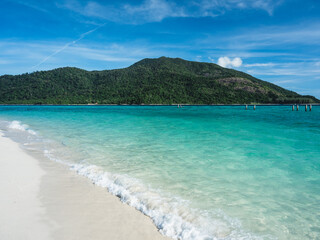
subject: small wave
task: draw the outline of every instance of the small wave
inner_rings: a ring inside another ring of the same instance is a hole
[[[161,233],[174,239],[217,239],[211,237],[206,234],[199,231],[189,222],[185,221],[182,217],[173,213],[173,206],[166,205],[165,202],[157,193],[148,191],[136,180],[131,178],[105,172],[100,168],[94,165],[87,166],[80,164],[75,164],[70,167],[79,174],[88,178],[95,184],[102,187],[107,188],[110,193],[120,198],[121,201],[135,208],[151,218]],[[151,198],[154,202],[150,201]]]
[[[8,127],[11,129],[13,129],[21,131],[25,131],[33,135],[36,135],[36,132],[30,129],[28,125],[24,124],[23,124],[19,121],[18,121],[15,120],[11,122]]]
[[[66,162],[61,160],[58,158],[54,157],[54,154],[53,156],[52,151],[46,150],[43,151],[45,157],[46,157],[52,161],[58,162],[58,163],[69,166],[70,167],[72,167],[72,164]]]
[[[245,231],[241,226],[240,222],[228,216],[221,211],[216,215],[220,215],[224,221],[210,219],[205,217],[198,211],[189,208],[187,203],[183,200],[178,198],[166,197],[161,193],[147,187],[136,179],[123,175],[114,174],[103,171],[103,169],[95,165],[71,164],[70,167],[80,175],[87,177],[95,184],[102,187],[107,188],[110,193],[120,198],[121,201],[135,208],[151,218],[161,234],[174,239],[189,240],[212,240],[225,239],[223,240],[240,239],[256,240],[259,239],[272,239],[271,235],[262,237]]]

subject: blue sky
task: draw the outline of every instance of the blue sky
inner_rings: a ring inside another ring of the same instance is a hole
[[[0,74],[18,74],[67,66],[73,66],[89,70],[100,70],[126,67],[143,58],[154,58],[162,56],[177,57],[194,61],[213,62],[222,66],[236,69],[302,94],[309,94],[320,98],[320,0],[196,0],[192,1],[146,0],[109,1],[95,0],[90,1],[76,0],[0,0]]]

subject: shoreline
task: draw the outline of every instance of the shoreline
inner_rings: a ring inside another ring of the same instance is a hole
[[[20,148],[19,144],[6,137],[0,131],[0,190],[3,195],[1,199],[0,232],[0,239],[78,239],[129,239],[135,240],[146,239],[170,239],[161,235],[151,219],[132,207],[121,202],[118,197],[114,196],[105,189],[95,185],[87,178],[80,176],[63,165],[40,156],[35,152],[27,152]]]
[[[142,107],[145,106],[151,106],[149,107],[156,106],[175,106],[179,105],[186,106],[247,106],[245,105],[252,106],[254,105],[259,106],[280,106],[305,105],[320,106],[320,103],[299,103],[281,104],[277,104],[269,103],[271,104],[263,103],[258,103],[238,104],[189,104],[177,103],[175,104],[0,104],[0,106],[98,106],[129,106],[127,107],[134,106]]]

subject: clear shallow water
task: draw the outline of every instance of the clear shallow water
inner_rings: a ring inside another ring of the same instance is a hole
[[[134,107],[130,106],[0,106],[0,128],[9,136],[24,144],[27,149],[42,151],[45,156],[58,161],[69,164],[72,169],[104,187],[127,203],[150,216],[162,233],[173,238],[188,239],[320,239],[320,107],[315,105],[310,113],[300,107],[300,111],[291,112],[291,106],[258,106],[256,111],[251,110],[245,111],[243,106],[187,106],[181,109],[171,106]]]

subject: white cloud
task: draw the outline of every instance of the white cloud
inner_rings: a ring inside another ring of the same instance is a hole
[[[242,65],[245,67],[271,67],[275,65],[274,63],[255,63],[253,64],[248,64]]]
[[[231,60],[229,57],[220,57],[218,60],[218,65],[223,66],[221,67],[226,67],[230,68],[235,67],[240,67],[242,65],[242,61],[241,58],[237,57]]]
[[[115,4],[102,4],[96,1],[64,0],[64,4],[57,4],[57,6],[73,11],[88,17],[93,17],[115,22],[120,22],[126,24],[139,24],[149,22],[159,22],[166,18],[175,17],[215,17],[223,14],[227,11],[235,9],[260,9],[267,12],[271,16],[275,8],[283,2],[283,0],[210,0],[188,1],[151,0],[145,0],[139,4],[134,4],[130,3],[122,4],[118,2]]]
[[[11,41],[0,41],[0,66],[6,66],[1,68],[0,69],[0,75],[5,74],[18,74],[26,72],[32,72],[38,70],[47,70],[60,67],[71,66],[87,69],[85,70],[102,70],[126,67],[144,58],[151,58],[164,55],[173,57],[170,52],[160,46],[156,47],[147,45],[142,46],[141,42],[131,42],[127,44],[118,44],[114,43],[102,44],[85,44],[80,41],[73,44],[72,40],[67,44],[60,41],[33,41],[27,42],[15,41],[9,40]]]
[[[287,47],[289,44],[293,44],[314,45],[314,44],[319,45],[320,32],[319,25],[320,27],[320,22],[315,22],[311,24],[305,23],[296,25],[278,26],[272,26],[261,28],[263,29],[250,30],[250,32],[245,32],[242,34],[237,36],[233,36],[232,40],[238,42],[239,46],[243,49],[254,49],[260,47],[266,47],[279,45]]]
[[[157,22],[160,21],[165,18],[170,17],[182,17],[186,16],[184,13],[183,9],[172,3],[168,2],[164,0],[147,0],[141,5],[137,6],[133,6],[128,4],[124,6],[124,10],[125,10],[127,14],[134,16],[143,16],[144,19],[148,21],[153,21]]]
[[[299,24],[276,26],[275,25],[271,26],[248,29],[244,31],[236,32],[228,32],[224,35],[217,37],[216,33],[208,34],[207,37],[200,37],[195,41],[194,46],[205,48],[208,55],[213,55],[222,54],[232,56],[235,54],[244,58],[259,57],[278,57],[274,59],[279,59],[279,57],[294,58],[298,57],[302,59],[306,59],[306,55],[313,56],[319,48],[315,48],[315,46],[320,46],[320,21],[311,23],[309,22],[304,22]],[[298,45],[300,49],[304,49],[307,51],[297,51],[296,49]],[[308,45],[307,49],[303,48]],[[253,60],[256,61],[263,61],[261,60]]]
[[[273,83],[275,84],[279,84],[294,83],[298,81],[295,80],[282,80],[278,81],[274,81]]]
[[[38,63],[31,68],[35,68],[40,66],[40,65],[44,63],[49,59],[59,53],[63,51],[72,45],[76,44],[77,42],[81,40],[86,36],[92,33],[100,28],[104,26],[105,25],[101,25],[97,27],[80,35],[81,36],[77,39],[73,41],[67,43],[62,47],[52,53],[44,58]]]
[[[252,69],[245,71],[247,72],[254,75],[271,76],[282,76],[307,77],[310,79],[312,79],[320,73],[320,69],[315,68],[313,62],[309,62],[304,61],[300,62],[294,62],[288,63],[284,62],[273,64],[277,67],[257,68],[250,68]],[[309,81],[305,78],[303,78],[302,82]]]
[[[164,0],[145,0],[142,4],[138,5],[127,4],[109,5],[106,4],[104,5],[94,1],[90,1],[86,3],[81,2],[76,0],[66,0],[63,5],[57,3],[57,6],[73,11],[85,16],[99,18],[105,20],[116,22],[120,22],[126,24],[139,24],[149,22],[161,22],[164,18],[173,17],[184,17],[186,16],[184,12],[183,7],[179,6],[173,2],[168,1]]]
[[[197,57],[196,55],[195,61],[200,62],[201,62],[202,58],[202,56],[198,55]]]
[[[270,15],[272,15],[275,8],[281,4],[282,4],[283,0],[203,0],[196,3],[194,4],[198,6],[199,6],[199,13],[197,13],[203,16],[213,16],[223,14],[225,11],[235,9],[260,9],[265,11]]]
[[[37,3],[36,5],[23,1],[18,1],[12,0],[13,3],[14,1],[14,3],[22,5],[26,7],[31,8],[38,11],[43,12],[47,14],[51,14],[50,11],[49,11],[46,9],[39,6],[38,5]]]
[[[12,63],[12,62],[4,59],[0,59],[0,65],[4,65]]]
[[[207,58],[212,62],[214,62],[214,59],[210,57]]]

